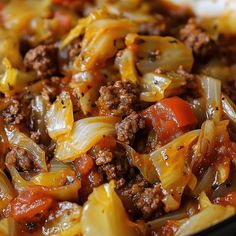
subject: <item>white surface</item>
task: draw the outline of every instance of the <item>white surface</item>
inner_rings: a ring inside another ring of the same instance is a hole
[[[236,15],[236,0],[168,0],[178,5],[182,5],[184,4],[192,8],[196,15],[203,16],[209,16],[209,17],[213,16],[222,15],[229,12],[235,12]]]

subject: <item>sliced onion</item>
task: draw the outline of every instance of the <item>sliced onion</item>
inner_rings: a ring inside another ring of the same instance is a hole
[[[46,130],[45,118],[46,112],[49,102],[49,98],[45,96],[38,95],[37,97],[36,95],[32,103],[32,110],[31,115],[33,119],[33,122],[34,130],[38,131],[40,134],[40,143],[47,145],[49,141],[49,137]]]
[[[6,129],[6,132],[10,145],[22,148],[29,152],[33,156],[33,160],[37,167],[38,167],[43,171],[47,171],[47,166],[45,158],[45,153],[32,139],[28,137],[23,133],[16,129],[15,129],[12,131],[10,131]]]
[[[188,217],[187,207],[182,207],[176,211],[169,213],[154,220],[147,222],[146,224],[153,229],[158,229],[163,225],[169,220],[179,220]]]
[[[233,102],[227,95],[223,94],[222,97],[222,104],[224,116],[226,116],[226,118],[230,120],[230,125],[232,125],[236,130],[236,106]]]
[[[94,145],[98,142],[105,136],[115,135],[115,125],[118,121],[120,119],[115,117],[101,116],[98,117],[93,117],[82,119],[74,123],[73,129],[70,134],[65,136],[61,138],[57,141],[57,146],[55,152],[55,157],[62,161],[72,161],[76,159],[80,155],[85,153]]]
[[[53,103],[49,109],[46,114],[46,121],[48,133],[51,138],[55,140],[56,139],[60,136],[63,135],[68,134],[72,130],[73,122],[74,122],[73,115],[73,107],[72,102],[70,98],[70,96],[68,92],[63,91],[57,98],[55,102]]]
[[[207,119],[212,119],[215,121],[219,121],[221,120],[222,112],[221,93],[221,81],[204,75],[202,75],[198,77],[201,83],[202,89],[203,89],[206,106],[206,111]]]
[[[210,166],[207,170],[203,176],[199,181],[197,185],[192,194],[195,196],[199,196],[199,194],[203,191],[204,191],[208,194],[212,191],[212,187],[215,180],[216,173],[216,169],[215,171],[214,167]]]
[[[189,182],[192,176],[192,172],[189,164],[188,163],[189,153],[190,147],[193,142],[200,134],[200,130],[195,130],[184,134],[166,145],[155,151],[150,154],[150,159],[151,159],[158,174],[160,179],[163,191],[164,197],[162,200],[165,204],[165,208],[166,212],[177,209],[180,205],[181,197],[184,190],[186,186]]]

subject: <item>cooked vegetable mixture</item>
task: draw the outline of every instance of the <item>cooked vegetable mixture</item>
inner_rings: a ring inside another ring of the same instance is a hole
[[[223,11],[217,15],[201,16],[194,13],[188,5],[176,5],[166,0],[3,0],[0,3],[0,210],[0,235],[5,236],[51,236],[181,236],[193,234],[234,215],[236,211],[236,28],[236,15],[234,10]]]

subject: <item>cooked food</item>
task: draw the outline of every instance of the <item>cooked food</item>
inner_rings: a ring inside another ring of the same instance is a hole
[[[152,236],[183,236],[190,235],[212,226],[236,214],[236,55],[235,1],[226,0],[222,1],[116,0],[0,0],[0,212],[0,235],[5,236]]]

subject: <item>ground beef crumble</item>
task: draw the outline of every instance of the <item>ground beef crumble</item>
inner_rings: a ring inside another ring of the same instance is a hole
[[[135,136],[135,135],[139,130],[144,128],[145,126],[145,122],[140,115],[136,112],[132,112],[130,115],[125,118],[119,123],[116,124],[116,128],[117,138],[118,140],[127,144],[129,144],[134,140]]]
[[[56,74],[58,69],[57,68],[57,48],[53,45],[40,45],[35,48],[32,49],[27,52],[24,58],[24,64],[27,69],[34,70],[39,78],[46,78]]]
[[[6,154],[5,162],[7,166],[15,166],[18,170],[23,171],[32,170],[34,169],[34,165],[32,160],[32,156],[25,150],[21,148],[16,147],[14,148]]]
[[[135,110],[136,110],[136,106],[139,100],[139,90],[136,85],[129,83],[131,82],[123,81],[118,81],[113,84],[114,85],[106,86],[102,86],[99,92],[100,92],[100,96],[98,100],[97,105],[98,106],[100,115],[109,115],[126,116],[130,114]]]
[[[188,48],[192,49],[192,50],[195,55],[204,55],[208,54],[208,53],[211,48],[213,42],[210,37],[204,30],[204,29],[199,26],[198,27],[197,20],[194,18],[190,18],[187,23],[180,31],[180,40],[184,41],[184,42]]]
[[[143,178],[139,173],[138,175],[129,182],[123,187],[119,189],[117,189],[117,191],[122,200],[124,205],[133,218],[142,217],[146,220],[148,220],[152,218],[157,212],[160,208],[162,204],[161,201],[161,192],[160,185],[151,185],[146,181]]]
[[[98,150],[97,155],[95,155],[95,162],[97,166],[103,165],[108,163],[112,161],[113,157],[113,156],[112,152],[108,149],[107,148],[103,148],[103,149]]]
[[[2,111],[2,116],[6,124],[19,124],[24,118],[23,112],[22,111],[21,106],[19,101],[15,99],[13,99],[8,107]]]

